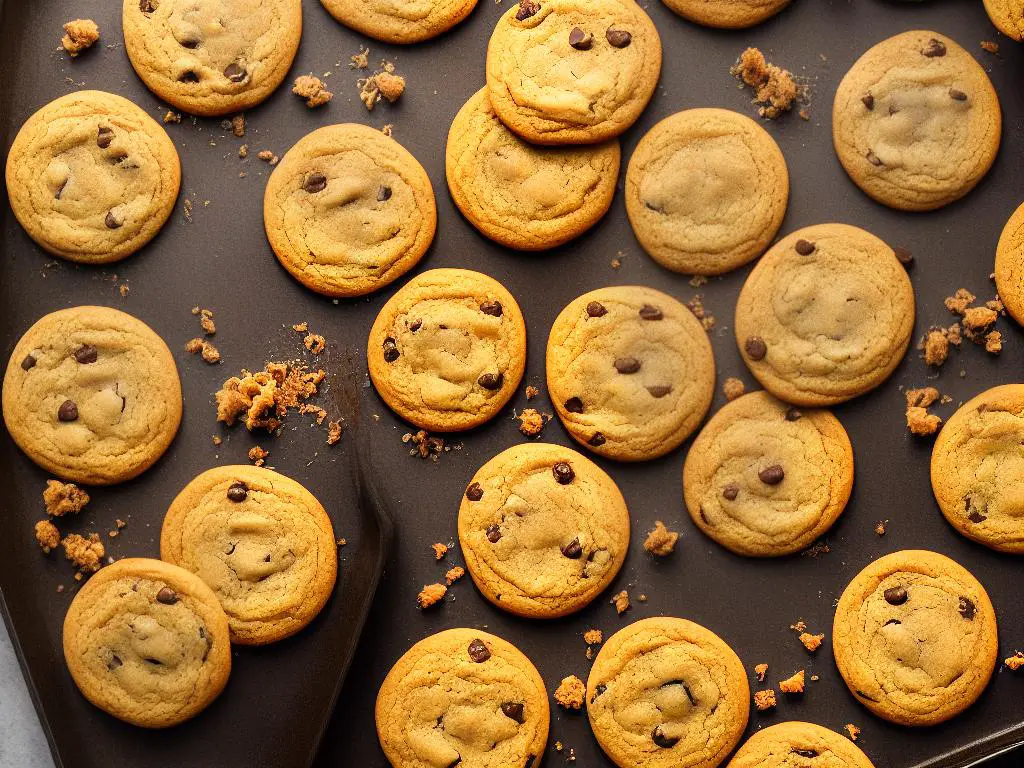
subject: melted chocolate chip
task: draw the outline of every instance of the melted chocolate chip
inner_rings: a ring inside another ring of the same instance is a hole
[[[779,463],[765,468],[759,471],[758,476],[761,481],[767,485],[777,485],[783,481],[785,474],[783,467]]]
[[[144,13],[151,13],[155,11],[159,5],[159,0],[140,0],[139,5],[140,11]]]
[[[816,244],[805,239],[798,239],[795,245],[795,249],[797,253],[803,256],[811,255],[816,249]]]
[[[588,444],[593,447],[600,447],[606,443],[606,439],[604,435],[600,432],[595,432],[593,436],[588,440]]]
[[[984,522],[988,517],[975,509],[971,510],[967,517],[969,521],[975,523],[979,523]]]
[[[59,406],[57,415],[60,422],[71,422],[76,421],[79,417],[79,413],[77,405],[73,400],[66,400]]]
[[[654,398],[659,399],[667,395],[672,391],[672,387],[669,385],[651,385],[646,387],[649,394]]]
[[[496,301],[485,301],[480,306],[480,310],[485,314],[495,317],[501,317],[503,313],[503,308],[500,302]]]
[[[657,746],[663,748],[671,748],[680,741],[679,737],[669,737],[664,732],[661,725],[657,725],[652,732],[652,739]]]
[[[509,718],[520,724],[525,722],[524,704],[520,702],[505,702],[501,704],[501,710],[504,715]]]
[[[384,202],[388,200],[392,197],[392,187],[385,185],[381,185],[378,190],[376,198],[378,202]]]
[[[574,471],[569,463],[564,461],[560,461],[553,465],[552,470],[554,477],[559,484],[565,485],[570,483],[575,479],[575,475]]]
[[[156,599],[159,603],[167,605],[172,605],[178,602],[179,598],[174,590],[165,586],[160,589],[156,595]]]
[[[967,94],[961,90],[955,89],[950,89],[949,93],[950,97],[954,100],[963,102],[967,100]]]
[[[619,374],[632,374],[638,372],[641,367],[641,362],[637,358],[629,357],[623,357],[621,358],[617,358],[614,362],[614,366]]]
[[[61,199],[63,192],[67,185],[69,180],[64,180],[59,186],[56,190],[53,197],[57,200]]]
[[[869,149],[866,154],[866,158],[873,166],[880,167],[884,165],[883,161],[871,150]]]
[[[417,319],[411,323],[408,327],[411,332],[417,332],[422,326],[422,319]]]
[[[323,191],[327,185],[327,179],[325,175],[321,173],[313,173],[307,176],[303,184],[303,188],[307,193],[314,194]]]
[[[938,57],[942,57],[946,55],[947,49],[945,45],[942,41],[933,38],[930,39],[926,48],[921,51],[922,55],[929,58]]]
[[[28,354],[23,360],[21,364],[21,368],[25,371],[29,370],[36,366],[37,362],[36,358],[32,354]]]
[[[471,501],[479,501],[482,497],[484,493],[483,489],[479,482],[472,482],[467,488],[465,494],[467,499]]]
[[[483,663],[490,659],[491,653],[482,640],[478,639],[474,639],[468,646],[468,651],[470,659],[476,663]]]
[[[481,387],[490,391],[500,390],[503,385],[504,381],[503,373],[498,373],[484,373],[478,378],[477,382]]]
[[[883,626],[888,626],[893,625],[898,626],[902,624],[901,620],[895,619],[890,619],[885,622]]]
[[[540,4],[532,0],[520,0],[519,9],[517,10],[515,18],[519,21],[523,21],[535,15],[541,8]]]
[[[791,407],[786,410],[785,415],[785,420],[791,422],[797,421],[803,417],[803,415],[801,411],[795,407]]]
[[[603,684],[598,684],[595,688],[595,692],[590,701],[592,703],[607,690],[607,685]]]
[[[864,95],[861,100],[864,105],[869,111],[874,109],[875,100],[872,94],[868,93],[869,94]]]
[[[197,73],[193,71],[186,71],[178,77],[179,82],[192,83],[199,83],[199,77]]]
[[[195,36],[189,36],[177,41],[184,48],[192,50],[198,48],[201,43],[201,39]]]
[[[579,397],[571,397],[563,404],[566,411],[573,413],[582,413],[584,409],[583,403]]]
[[[485,535],[489,542],[496,543],[502,538],[500,527],[497,523],[492,523],[485,531]]]
[[[643,305],[639,311],[639,315],[643,320],[656,321],[662,320],[664,316],[662,311],[658,308],[648,304]]]
[[[239,83],[246,79],[247,72],[244,68],[234,61],[226,67],[223,73],[226,78],[235,83]]]
[[[580,50],[588,50],[592,47],[593,41],[593,36],[590,32],[585,32],[579,27],[574,27],[569,34],[569,45],[575,49]]]
[[[737,483],[729,482],[723,488],[722,493],[724,498],[730,501],[734,500],[738,497],[740,489]]]
[[[813,758],[818,756],[818,751],[811,749],[803,749],[793,748],[792,752],[803,757],[809,758]]]
[[[562,555],[570,559],[579,559],[582,555],[583,549],[577,536],[576,538],[560,548]]]
[[[96,347],[88,344],[84,344],[74,351],[73,355],[76,361],[81,364],[89,364],[97,362],[98,358],[98,351]]]
[[[120,657],[115,654],[113,654],[107,664],[108,670],[112,671],[122,666],[123,662]]]
[[[108,211],[104,220],[105,226],[110,229],[117,229],[121,227],[123,222],[118,219],[112,211]]]
[[[758,336],[749,336],[744,343],[744,348],[748,356],[755,361],[760,361],[766,356],[767,350],[767,346],[765,340]]]
[[[241,481],[237,481],[230,486],[227,491],[227,497],[231,502],[240,503],[246,500],[249,491],[247,484]]]
[[[99,126],[97,133],[97,146],[102,149],[105,149],[109,147],[114,137],[114,132],[110,127],[104,126]]]
[[[609,44],[616,48],[624,48],[630,45],[632,39],[631,32],[609,28],[606,32],[606,38]]]
[[[384,360],[389,363],[395,362],[400,356],[400,352],[397,347],[396,340],[391,337],[387,337],[384,341],[382,347]]]
[[[908,593],[905,587],[893,587],[887,589],[883,592],[883,596],[887,603],[894,606],[903,605],[908,599]]]
[[[974,602],[968,598],[961,596],[959,602],[958,611],[964,619],[973,620],[977,612],[977,608]]]
[[[607,310],[601,302],[592,301],[587,304],[586,310],[588,317],[595,318],[601,317],[607,314]]]
[[[893,249],[895,255],[898,260],[904,267],[908,267],[912,266],[914,262],[914,258],[911,252],[906,248],[899,246],[895,246]]]

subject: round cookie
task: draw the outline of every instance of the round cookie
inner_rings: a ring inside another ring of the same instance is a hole
[[[594,662],[587,682],[587,712],[594,735],[605,753],[621,768],[714,768],[726,759],[741,737],[748,721],[750,692],[744,667],[734,651],[716,634],[690,621],[667,616],[640,620],[615,633],[604,643]]]
[[[400,44],[421,42],[442,34],[458,24],[468,16],[477,4],[477,0],[320,0],[324,7],[336,20],[361,33],[381,41]]]
[[[575,440],[604,457],[627,461],[654,459],[675,449],[697,428],[710,406],[714,392],[715,366],[712,348],[703,327],[688,308],[664,293],[640,285],[596,289],[572,301],[556,318],[547,342],[547,382],[551,400],[562,423]]]
[[[499,282],[481,273],[459,269],[434,269],[416,276],[395,294],[380,311],[370,331],[367,354],[370,377],[381,398],[404,419],[423,429],[445,432],[468,430],[493,418],[516,392],[526,365],[526,322],[513,296]]]
[[[997,246],[994,272],[997,291],[1008,313],[1020,324],[1024,325],[1024,203],[1017,208],[1004,227]]]
[[[63,623],[63,646],[65,659],[76,686],[91,703],[125,722],[148,728],[164,728],[182,723],[205,709],[223,691],[231,670],[231,652],[227,619],[215,595],[198,577],[179,567],[154,559],[126,558],[102,568],[85,583],[72,602]]]
[[[164,519],[160,539],[161,558],[195,573],[212,589],[227,614],[233,644],[262,645],[291,636],[309,624],[321,610],[334,589],[337,571],[337,546],[330,518],[315,497],[299,483],[270,469],[243,465],[212,468],[192,480],[174,499]]]
[[[501,16],[490,39],[487,52],[486,73],[488,93],[495,112],[506,127],[534,144],[586,144],[600,142],[621,134],[636,121],[653,94],[659,76],[662,56],[660,39],[652,20],[633,0],[521,0]]]
[[[677,272],[706,275],[720,274],[735,269],[761,255],[777,234],[786,212],[789,192],[789,178],[785,158],[773,138],[750,118],[725,109],[694,109],[682,111],[659,122],[641,139],[628,164],[625,188],[626,210],[634,232],[646,252],[664,267]]]
[[[333,297],[361,296],[388,285],[416,265],[433,241],[436,227],[436,203],[429,178],[420,163],[396,141],[367,125],[341,124],[317,129],[292,146],[270,176],[264,199],[264,223],[269,242],[282,265],[301,283],[319,293]]]
[[[735,553],[755,557],[781,556],[804,550],[828,530],[843,511],[851,493],[854,473],[854,459],[850,439],[839,420],[826,410],[796,410],[765,392],[753,392],[728,403],[710,419],[691,445],[684,467],[683,484],[686,506],[695,524],[708,536]]]
[[[664,0],[665,4],[673,11],[684,18],[705,26],[728,29],[748,28],[762,22],[778,13],[788,6],[791,0]]]
[[[833,731],[813,723],[789,721],[771,726],[755,733],[744,743],[728,764],[727,768],[874,768],[873,764],[864,753],[848,739]]]
[[[857,61],[839,84],[833,107],[833,141],[839,159],[854,183],[876,201],[899,210],[924,211],[940,208],[966,195],[988,172],[1000,147],[1002,117],[998,97],[985,71],[969,53],[949,38],[930,31],[909,31],[889,38],[870,49]]]
[[[458,764],[461,768],[537,768],[541,762],[548,735],[550,714],[544,682],[529,659],[511,644],[498,637],[476,629],[459,628],[443,631],[418,642],[402,656],[385,678],[378,695],[375,712],[378,737],[386,757],[394,768],[439,768]]]
[[[173,211],[180,187],[180,161],[173,143],[161,126],[133,103],[117,95],[98,91],[78,91],[54,100],[33,114],[18,132],[6,161],[6,184],[12,211],[29,236],[49,253],[78,263],[99,264],[119,261],[139,250],[155,236]]]
[[[1020,554],[1024,553],[1024,455],[1020,452],[1024,439],[1024,384],[1007,384],[987,390],[962,405],[945,424],[934,445],[931,460],[931,483],[935,497],[944,516],[955,529],[966,537],[997,550]]]
[[[815,407],[834,405],[862,394],[883,383],[901,361],[909,345],[914,323],[915,303],[911,282],[891,247],[877,237],[861,229],[843,224],[821,224],[798,230],[778,241],[756,264],[739,294],[735,317],[735,334],[745,363],[763,386],[778,398],[800,406]]]
[[[103,307],[82,306],[53,312],[38,320],[19,340],[8,363],[2,390],[3,417],[8,431],[21,450],[40,467],[65,480],[94,485],[110,485],[134,478],[155,463],[170,445],[178,429],[182,411],[181,386],[175,362],[164,341],[143,322],[121,311]]]
[[[984,690],[994,670],[998,647],[995,611],[984,588],[967,570],[943,555],[925,551],[906,550],[887,555],[870,564],[853,579],[838,602],[833,629],[833,647],[836,664],[849,689],[861,703],[881,718],[903,725],[926,726],[944,722],[970,706]]]
[[[528,618],[555,618],[578,611],[598,596],[617,574],[625,558],[630,540],[630,520],[626,503],[614,481],[593,462],[571,449],[551,444],[533,443],[516,445],[497,455],[477,471],[462,498],[458,520],[459,542],[470,574],[483,595],[497,607]]]
[[[984,6],[993,24],[1004,34],[1016,41],[1024,41],[1024,7],[1019,0],[984,0]]]
[[[473,226],[486,236],[505,246],[521,250],[541,250],[561,245],[592,227],[608,211],[614,195],[620,163],[620,147],[617,139],[593,146],[539,147],[526,143],[503,125],[492,108],[485,89],[481,89],[467,102],[455,117],[448,136],[446,155],[446,173],[449,189],[456,204]]]
[[[125,48],[135,71],[149,89],[175,108],[200,116],[218,116],[250,109],[268,98],[284,79],[298,51],[302,30],[302,0],[262,0],[256,4],[249,0],[124,0],[122,15]]]

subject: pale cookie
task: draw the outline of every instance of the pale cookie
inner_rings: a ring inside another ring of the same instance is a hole
[[[452,197],[463,214],[482,234],[508,247],[523,250],[542,250],[562,244],[584,232],[604,216],[613,200],[620,162],[620,147],[617,139],[595,146],[539,147],[526,143],[503,125],[492,109],[486,88],[475,94],[456,115],[448,135],[446,155],[446,175]]]
[[[945,556],[931,552],[907,550],[888,555],[873,562],[854,578],[838,602],[833,629],[833,650],[838,669],[854,696],[877,716],[902,725],[923,726],[938,724],[962,712],[980,696],[994,671],[998,647],[995,611],[984,588],[967,570]]]
[[[728,29],[737,29],[750,27],[760,23],[782,11],[792,0],[663,0],[668,7],[676,13],[689,20],[705,26]]]
[[[621,768],[714,768],[722,763],[740,739],[748,720],[750,692],[745,669],[734,651],[719,636],[696,624],[680,618],[659,617],[641,620],[617,632],[605,642],[595,660],[587,683],[587,710],[592,730],[604,752]]]
[[[433,38],[447,31],[465,19],[477,5],[477,0],[321,0],[322,4],[335,19],[349,27],[368,36],[385,42],[402,44],[419,42]]]
[[[750,118],[725,109],[693,109],[677,113],[659,122],[641,139],[628,164],[625,188],[626,210],[635,235],[649,255],[666,268],[682,273],[708,275],[726,273],[760,256],[776,236],[785,214],[789,195],[789,178],[785,158],[773,138]]]
[[[615,482],[593,462],[571,449],[551,444],[531,443],[517,445],[497,455],[477,471],[463,496],[458,519],[459,542],[473,581],[488,600],[511,613],[532,618],[554,618],[576,612],[597,597],[617,574],[625,558],[630,538],[629,510]]]
[[[702,325],[688,308],[666,294],[641,286],[620,286],[594,290],[574,300],[556,317],[547,344],[547,379],[549,394],[560,419],[573,438],[601,456],[627,461],[651,460],[675,449],[696,429],[710,406],[714,394],[715,366],[712,349]]]
[[[1024,443],[1024,384],[1007,384],[987,390],[962,405],[945,424],[934,445],[931,461],[931,478],[932,488],[942,513],[955,529],[969,538],[997,550],[1014,553],[1024,553],[1024,454],[1020,448]]]
[[[829,530],[844,509],[853,487],[854,459],[850,439],[838,419],[826,410],[797,410],[765,392],[753,392],[728,403],[710,419],[691,445],[684,467],[683,484],[686,506],[695,524],[711,538],[737,554],[758,557],[787,555],[804,549]]]
[[[764,387],[778,398],[800,406],[826,406],[843,402],[877,387],[894,371],[908,348],[914,324],[915,302],[910,280],[891,247],[863,229],[841,224],[821,224],[798,230],[780,240],[757,262],[739,294],[735,317],[735,334],[744,362]]]
[[[771,726],[755,733],[744,743],[728,764],[727,768],[875,768],[864,752],[847,738],[833,731],[813,723],[789,721]]]
[[[1016,41],[1024,41],[1024,4],[1019,0],[984,0],[984,7],[994,25],[1004,34]]]
[[[503,123],[527,141],[538,144],[586,144],[600,142],[619,135],[635,122],[652,96],[659,77],[662,55],[659,35],[649,16],[633,0],[522,0],[501,16],[487,46],[486,75],[488,91],[493,108]]]
[[[19,340],[9,361],[3,383],[2,400],[4,421],[12,438],[33,462],[62,479],[93,485],[107,485],[129,480],[153,465],[171,444],[180,423],[182,408],[181,386],[175,362],[165,343],[146,324],[128,314],[109,308],[83,306],[54,312],[41,318]]]
[[[264,196],[264,222],[268,239],[281,264],[300,282],[316,292],[333,297],[359,296],[383,288],[417,264],[432,242],[436,227],[436,204],[430,181],[421,164],[397,142],[367,125],[343,124],[317,129],[293,145],[272,173]]]
[[[402,656],[388,674],[379,691],[375,710],[377,734],[385,755],[393,768],[537,768],[542,760],[548,734],[550,713],[544,682],[529,659],[507,641],[480,630],[459,628],[447,630],[421,640]]]
[[[186,721],[206,708],[224,689],[231,670],[231,652],[227,619],[215,595],[200,579],[182,568],[154,559],[127,558],[104,567],[84,584],[70,605],[63,624],[63,650],[68,669],[82,694],[94,705],[129,724],[150,728],[170,727]]]
[[[892,37],[871,48],[853,66],[838,86],[833,109],[833,140],[839,159],[853,181],[874,200],[899,210],[928,211],[947,205],[968,193],[989,170],[999,149],[1002,119],[998,97],[986,73],[969,53],[949,38],[931,31],[910,31]]]
[[[997,292],[1007,311],[1018,323],[1024,325],[1024,203],[1014,212],[1003,229],[997,246],[994,271]]]
[[[262,0],[254,4],[251,0],[123,0],[122,19],[126,51],[136,72],[150,90],[177,109],[201,116],[217,116],[246,110],[264,101],[284,80],[298,50],[302,29],[302,0]]]
[[[405,285],[383,306],[370,331],[367,354],[370,377],[382,399],[403,418],[423,429],[446,432],[468,430],[493,418],[516,392],[524,372],[526,355],[526,330],[524,318],[513,296],[496,280],[480,273],[462,269],[436,269],[420,274]]]
[[[314,619],[334,590],[337,568],[337,546],[330,518],[315,497],[299,483],[269,469],[242,465],[213,468],[197,476],[174,499],[163,521],[160,543],[161,558],[197,574],[214,592],[228,616],[232,643],[261,646],[293,635]]]
[[[173,143],[161,126],[133,103],[117,95],[98,91],[78,91],[57,99],[44,106],[24,123],[13,143],[6,164],[6,184],[12,210],[27,234],[49,253],[76,262],[98,264],[119,261],[140,249],[156,235],[173,211],[180,187],[180,162]]]

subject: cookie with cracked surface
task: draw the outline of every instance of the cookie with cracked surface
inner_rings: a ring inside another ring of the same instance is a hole
[[[487,89],[493,108],[504,125],[527,141],[537,144],[590,144],[618,136],[636,121],[652,96],[660,74],[661,44],[656,27],[644,11],[631,0],[522,0],[501,16],[489,41],[486,62]]]
[[[936,499],[943,514],[951,525],[964,536],[997,550],[1014,553],[1024,553],[1024,458],[1020,450],[1024,440],[1024,384],[1007,384],[987,390],[962,405],[944,425],[934,445],[931,460],[931,484]]]
[[[587,605],[605,589],[618,572],[626,556],[631,532],[628,508],[615,482],[593,462],[571,449],[546,443],[519,444],[497,455],[477,471],[462,498],[458,520],[459,542],[474,582],[487,599],[500,608],[529,618],[553,618],[570,614]]]
[[[478,0],[320,0],[324,7],[336,20],[353,29],[375,39],[391,43],[403,44],[420,42],[439,36],[464,20],[476,6]]]
[[[940,208],[966,195],[988,173],[1000,146],[1002,117],[998,97],[985,71],[971,55],[951,39],[931,31],[909,31],[890,38],[871,48],[854,64],[838,86],[833,109],[833,141],[839,159],[854,183],[876,201],[899,210],[924,211]]]
[[[471,429],[493,418],[515,393],[524,372],[526,356],[526,324],[515,298],[499,282],[481,273],[459,269],[434,269],[418,275],[401,288],[382,308],[370,331],[367,354],[370,377],[381,398],[404,419],[425,430],[448,432]]]
[[[681,618],[659,617],[641,620],[622,629],[606,641],[596,658],[587,682],[587,712],[594,735],[611,760],[623,768],[674,768],[683,764],[691,768],[716,768],[729,754],[741,738],[749,717],[749,686],[743,665],[733,650],[711,630]]]
[[[78,91],[54,100],[33,114],[18,132],[6,161],[6,184],[12,210],[27,234],[49,253],[78,263],[99,264],[118,261],[138,251],[156,235],[173,211],[180,187],[180,163],[177,151],[164,129],[132,102],[116,95],[99,91]]]
[[[446,176],[452,197],[462,213],[482,234],[508,247],[523,250],[542,250],[560,245],[583,233],[604,216],[612,202],[618,175],[621,151],[617,139],[593,146],[538,147],[525,142],[505,127],[493,110],[485,88],[473,96],[457,114],[449,131],[446,154]]]
[[[181,385],[171,352],[161,338],[143,322],[123,312],[109,308],[84,306],[57,311],[41,318],[19,340],[8,363],[2,390],[3,417],[9,433],[24,453],[37,464],[62,479],[92,485],[109,485],[132,479],[153,465],[171,444],[180,424],[182,409]]]
[[[910,280],[891,247],[875,236],[857,227],[832,223],[802,228],[779,240],[757,263],[740,291],[735,314],[735,334],[744,361],[763,387],[780,399],[800,406],[819,407],[841,403],[877,387],[890,375],[905,355],[913,329],[916,302]]]
[[[868,757],[848,739],[833,731],[813,723],[790,721],[771,726],[755,733],[743,744],[726,768],[875,768]]]
[[[634,232],[646,252],[664,267],[681,273],[709,275],[725,273],[759,257],[773,240],[783,221],[789,196],[789,177],[785,159],[775,140],[762,127],[744,115],[724,109],[691,109],[674,114],[655,125],[640,141],[629,162],[625,185],[626,210]]]
[[[984,6],[992,23],[1004,34],[1018,42],[1024,41],[1024,7],[1019,0],[984,0]]]
[[[65,660],[74,681],[84,696],[94,705],[127,723],[148,728],[166,728],[186,721],[206,708],[222,692],[231,671],[231,655],[228,621],[215,595],[198,577],[181,568],[155,559],[125,558],[103,568],[86,582],[72,602],[63,623],[63,645]]]
[[[421,164],[399,143],[367,125],[341,124],[317,129],[298,141],[286,154],[269,178],[264,199],[264,224],[270,244],[282,265],[301,283],[319,293],[333,297],[361,296],[386,286],[415,266],[433,241],[436,227],[436,204],[430,181]]]
[[[421,640],[402,656],[385,678],[378,695],[375,712],[378,737],[386,757],[394,768],[448,768],[457,764],[462,768],[536,768],[540,764],[548,735],[550,714],[544,682],[530,660],[512,645],[499,637],[474,629],[449,629]]]
[[[270,469],[241,465],[212,468],[192,480],[173,501],[163,521],[160,543],[161,558],[195,573],[212,589],[227,614],[233,644],[264,645],[297,633],[316,617],[333,591],[337,572],[337,547],[330,518],[315,497],[299,483]]]
[[[752,27],[779,13],[788,6],[791,0],[663,0],[670,9],[684,18],[704,26],[727,29],[738,29]]]
[[[715,366],[712,349],[702,325],[688,308],[664,293],[642,286],[622,286],[597,289],[575,299],[556,318],[547,343],[547,384],[556,412],[573,439],[604,457],[627,461],[654,459],[678,447],[698,426],[711,404],[714,392]]]
[[[997,246],[994,271],[997,292],[1007,311],[1018,323],[1024,325],[1024,203],[1014,211],[1003,230]]]
[[[264,0],[255,4],[249,0],[123,0],[122,20],[126,52],[135,71],[149,89],[162,99],[178,109],[201,116],[219,116],[252,108],[269,97],[285,78],[298,50],[302,29],[301,0]]]
[[[827,410],[797,410],[765,392],[753,392],[728,403],[709,420],[690,447],[684,467],[683,484],[686,506],[695,524],[708,536],[737,554],[758,557],[779,556],[795,553],[809,546],[832,526],[844,509],[853,487],[854,459],[850,440],[840,421]]]
[[[856,699],[878,716],[901,725],[926,726],[944,722],[966,709],[980,696],[995,669],[998,647],[995,611],[984,588],[966,569],[943,555],[926,551],[907,550],[887,555],[871,563],[853,579],[839,600],[833,625],[833,649],[838,670]]]

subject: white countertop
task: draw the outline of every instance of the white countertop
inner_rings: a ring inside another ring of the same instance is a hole
[[[44,735],[32,703],[5,625],[0,620],[0,713],[4,713],[0,719],[0,768],[53,768],[54,764]]]

